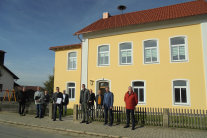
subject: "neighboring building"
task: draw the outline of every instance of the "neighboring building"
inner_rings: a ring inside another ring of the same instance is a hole
[[[145,107],[169,107],[194,108],[207,109],[207,3],[203,0],[199,0],[147,10],[112,16],[107,12],[103,14],[103,18],[95,22],[75,33],[75,35],[82,35],[82,44],[69,45],[53,47],[49,49],[55,51],[55,61],[54,88],[59,86],[61,91],[65,88],[70,95],[70,108],[74,104],[78,104],[79,100],[81,84],[86,84],[87,88],[92,89],[96,93],[99,88],[103,90],[108,85],[114,94],[114,106],[124,106],[124,95],[129,85],[133,86],[135,92],[138,94],[139,102],[138,106]]]
[[[5,90],[9,90],[11,92],[14,88],[17,84],[18,85],[15,81],[19,79],[16,75],[7,68],[4,64],[4,60],[5,52],[1,50],[0,51],[0,97],[3,97],[5,92]]]

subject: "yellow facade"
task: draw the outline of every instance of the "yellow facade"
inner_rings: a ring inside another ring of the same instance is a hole
[[[70,82],[75,82],[75,86],[76,90],[79,90],[80,88],[81,70],[81,47],[76,47],[78,48],[74,48],[65,50],[59,50],[55,52],[55,60],[54,77],[54,92],[57,86],[58,87],[59,87],[61,92],[64,90],[68,91],[67,90],[67,83]],[[68,53],[70,52],[77,52],[77,69],[75,70],[68,70]],[[75,96],[75,100],[70,100],[69,103],[68,107],[71,108],[74,104],[78,104],[79,100],[79,93],[80,92],[76,91]]]
[[[174,107],[207,109],[206,98],[203,53],[202,49],[201,24],[195,24],[193,25],[185,26],[161,29],[123,34],[117,35],[94,38],[88,40],[88,80],[87,84],[89,89],[93,89],[96,94],[98,80],[105,80],[109,81],[111,90],[114,94],[114,106],[124,106],[124,95],[130,85],[132,85],[132,81],[137,80],[145,81],[146,87],[146,103],[138,106],[151,107],[171,108]],[[75,101],[70,101],[70,108],[79,102],[81,75],[81,48],[57,51],[55,52],[55,80],[54,87],[59,86],[61,91],[66,88],[66,82],[76,82],[76,86]],[[169,38],[176,36],[187,36],[188,54],[188,62],[171,63]],[[189,80],[189,88],[190,100],[189,105],[173,105],[173,90],[172,81],[180,79]],[[160,60],[159,64],[144,64],[143,61],[144,56],[143,47],[143,41],[150,39],[157,39],[159,46],[158,48]],[[133,52],[132,65],[119,65],[119,43],[123,42],[132,42],[133,46]],[[97,66],[98,58],[97,47],[104,44],[110,44],[110,65],[101,67]],[[71,71],[67,71],[67,53],[71,51],[78,51],[77,62],[77,70]]]

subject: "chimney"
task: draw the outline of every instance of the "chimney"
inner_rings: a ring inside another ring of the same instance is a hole
[[[104,12],[103,15],[103,19],[106,19],[110,17],[110,16],[109,12]]]
[[[6,52],[5,52],[1,50],[0,51],[0,65],[4,65],[4,57]]]

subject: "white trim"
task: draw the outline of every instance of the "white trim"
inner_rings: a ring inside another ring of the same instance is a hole
[[[141,81],[139,82],[144,82],[144,88],[143,86],[144,90],[144,102],[139,102],[139,99],[138,101],[138,105],[146,105],[146,80],[133,80],[132,82],[131,80],[131,85],[134,91],[133,82]],[[136,87],[135,86],[135,88],[136,88]],[[138,96],[138,95],[137,94],[137,96]]]
[[[71,101],[75,101],[76,93],[77,87],[76,86],[76,82],[72,81],[68,81],[67,83],[66,81],[66,91],[68,94],[69,97],[68,84],[69,83],[75,83],[75,88],[74,86],[75,89],[74,98],[69,98],[68,96],[70,102]]]
[[[111,80],[107,79],[106,80],[105,77],[103,81],[103,78],[101,79],[99,79],[95,80],[95,91],[96,89],[95,93],[97,96],[98,86],[97,87],[98,82],[102,82],[100,81],[105,82],[109,82],[109,90],[111,93],[111,88],[112,90],[111,85]]]
[[[206,107],[207,105],[207,21],[206,21],[202,23],[201,24],[201,29],[202,43],[203,47],[202,45],[203,49],[203,53],[204,67],[204,75],[205,83],[206,97]]]
[[[173,36],[169,37],[169,46],[170,50],[169,48],[170,54],[170,63],[182,63],[189,62],[189,58],[188,43],[188,39],[187,35],[175,35],[177,36]],[[184,38],[185,42],[185,55],[186,59],[184,60],[179,60],[173,61],[172,58],[171,52],[172,54],[171,49],[171,39],[176,37],[186,37]]]
[[[85,85],[87,89],[88,83],[88,48],[89,48],[88,44],[89,46],[88,39],[83,39],[82,46],[82,55],[81,59],[82,57],[81,64],[81,85],[84,84],[85,84]]]
[[[118,45],[118,65],[121,66],[128,66],[133,65],[133,41],[127,41],[123,42],[119,42]],[[131,55],[132,59],[131,57],[131,63],[121,64],[120,63],[120,44],[124,44],[122,43],[131,43]]]
[[[97,48],[97,67],[105,67],[110,66],[110,44],[100,44],[102,45],[98,45]],[[105,45],[109,46],[109,52],[108,50],[109,54],[109,60],[108,64],[105,64],[99,65],[98,61],[99,62],[98,60],[99,56],[99,47],[104,46]]]
[[[159,43],[159,39],[157,38],[153,38],[149,39],[146,39],[142,41],[143,55],[143,64],[145,65],[156,64],[160,64],[160,54]],[[149,62],[145,63],[145,51],[144,42],[149,40],[156,40],[157,42],[157,61],[155,62]]]
[[[187,79],[173,79],[171,83],[172,91],[172,105],[175,106],[191,106],[191,103],[190,98],[191,100],[190,95],[190,81]],[[174,100],[175,100],[174,93],[174,87],[173,82],[175,81],[186,81],[187,87],[186,85],[187,91],[186,90],[187,99],[187,103],[175,103]]]
[[[71,51],[68,51],[67,54],[67,68],[66,66],[68,72],[69,71],[73,71],[77,70],[77,65],[78,59],[77,61],[78,57],[78,52],[75,50]],[[76,53],[76,68],[70,69],[69,68],[69,53]]]

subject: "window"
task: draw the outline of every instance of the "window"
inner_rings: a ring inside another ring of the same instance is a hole
[[[177,104],[189,104],[188,97],[189,97],[188,90],[188,82],[185,80],[175,80],[177,81],[173,81],[173,92],[174,102],[175,106]]]
[[[132,64],[132,43],[128,42],[124,43],[121,43],[119,46],[120,54],[120,58],[119,56],[120,60],[120,65],[123,65]]]
[[[109,65],[109,45],[101,45],[103,46],[99,46],[98,49],[98,66],[102,66]]]
[[[68,68],[69,70],[73,70],[77,69],[77,52],[71,52],[69,53],[68,54]]]
[[[147,40],[145,41],[144,42],[144,63],[157,63],[158,61],[158,41],[156,40]]]
[[[75,98],[75,83],[68,83],[67,86],[67,90],[69,95],[69,99],[74,100]]]
[[[141,104],[145,104],[146,103],[145,98],[146,100],[145,96],[146,98],[145,89],[145,82],[143,81],[136,81],[132,82],[133,91],[137,94],[138,98],[138,103]]]
[[[170,39],[171,51],[171,61],[174,62],[179,62],[186,61],[187,59],[187,46],[186,37],[182,36],[180,37],[174,37]]]

